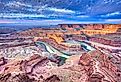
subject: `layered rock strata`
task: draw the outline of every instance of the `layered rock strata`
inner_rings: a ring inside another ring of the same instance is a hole
[[[0,82],[120,82],[121,75],[121,70],[120,68],[121,62],[119,62],[121,59],[121,57],[117,60],[118,64],[114,64],[114,61],[113,63],[111,58],[110,58],[105,54],[99,51],[95,50],[96,51],[91,51],[87,53],[82,54],[78,56],[74,56],[67,59],[64,65],[58,66],[58,63],[49,59],[45,57],[39,56],[41,55],[36,54],[28,58],[22,59],[7,59],[3,57],[0,58]],[[72,60],[73,59],[75,60]]]

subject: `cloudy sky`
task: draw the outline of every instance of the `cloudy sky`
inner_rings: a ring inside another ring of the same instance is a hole
[[[53,25],[63,23],[121,23],[121,0],[0,0],[0,24],[6,24],[4,23],[11,24],[28,24],[49,25]]]

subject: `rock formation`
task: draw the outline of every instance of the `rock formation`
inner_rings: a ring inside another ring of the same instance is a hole
[[[63,64],[65,65],[59,66],[58,67],[57,63],[52,61],[47,58],[36,54],[28,58],[24,59],[19,59],[21,60],[15,59],[6,59],[3,57],[0,58],[0,82],[120,82],[121,75],[120,77],[121,71],[120,73],[121,69],[118,66],[112,63],[112,62],[107,55],[101,52],[96,50],[97,51],[93,51],[86,53],[85,53],[79,56],[81,58],[77,58],[75,63],[75,61],[74,61]]]
[[[120,82],[121,80],[121,42],[120,29],[118,29],[120,25],[105,25],[100,24],[100,25],[95,24],[89,25],[66,25],[66,24],[62,27],[67,29],[53,28],[44,29],[40,28],[32,29],[7,35],[1,35],[0,38],[0,82]],[[115,27],[116,26],[116,28],[112,28]]]

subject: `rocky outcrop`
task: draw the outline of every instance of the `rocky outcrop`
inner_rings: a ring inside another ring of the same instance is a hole
[[[5,64],[7,62],[4,57],[0,57],[0,66]]]
[[[60,79],[55,75],[53,75],[49,77],[45,80],[42,82],[60,82]]]
[[[0,67],[0,71],[1,77],[0,82],[2,81],[3,82],[7,82],[5,81],[10,82],[34,82],[30,80],[33,79],[35,79],[39,81],[42,76],[43,73],[44,75],[44,72],[49,66],[48,67],[50,60],[45,57],[40,56],[36,54],[32,56],[30,58],[24,59],[9,59],[8,62],[5,63],[5,58],[2,57],[0,60],[1,65]],[[48,82],[50,82],[52,81],[49,81],[47,78]],[[56,76],[52,77],[54,79],[55,77]],[[12,78],[14,79],[11,79]]]
[[[117,47],[121,47],[121,39],[120,41],[121,38],[120,37],[115,37],[111,39],[108,39],[108,37],[112,37],[111,33],[110,36],[109,34],[107,38],[105,35],[101,37],[102,36],[94,37],[90,37],[90,41],[99,43],[112,46]],[[115,39],[117,38],[117,40]]]
[[[121,70],[119,65],[121,65],[121,62],[118,63],[120,64],[114,64],[108,56],[108,55],[105,54],[99,51],[95,50],[96,51],[91,51],[87,53],[83,53],[82,55],[75,57],[77,56],[72,56],[75,58],[72,62],[72,58],[70,57],[71,59],[67,59],[67,60],[64,65],[58,66],[57,62],[52,61],[49,59],[45,57],[35,54],[30,57],[28,57],[24,59],[7,59],[3,57],[0,58],[0,82],[120,82],[120,77],[121,79],[120,73],[121,75]]]
[[[89,76],[88,81],[89,82],[121,82],[117,79],[121,76],[117,76],[116,73],[117,73],[117,69],[118,69],[116,65],[111,62],[106,54],[102,53],[99,51],[95,51],[91,52],[87,54],[82,54],[85,55],[81,57],[80,60],[79,64],[83,65],[84,66],[91,66],[92,69],[88,70],[91,71],[88,76]]]
[[[25,74],[11,75],[13,74],[9,73],[7,74],[0,74],[0,82],[34,82],[34,79],[31,79]]]
[[[20,45],[22,46],[17,46],[4,48],[0,49],[0,56],[3,56],[9,58],[23,58],[28,57],[34,54],[34,53],[41,54],[41,49],[39,49],[35,46],[31,45],[32,46],[24,45]]]
[[[69,55],[68,58],[61,57],[60,55],[52,53],[49,53],[41,47],[34,44],[34,42],[33,37],[37,37],[41,38],[39,40],[47,43],[51,45],[61,51],[69,48],[63,45],[58,45],[56,41],[53,39],[48,38],[47,35],[50,31],[50,35],[52,33],[54,29],[32,29],[30,30],[21,32],[17,34],[17,37],[13,37],[14,35],[10,37],[4,37],[0,38],[0,56],[1,54],[0,61],[0,82],[120,82],[121,80],[121,55],[120,51],[110,52],[110,50],[99,47],[99,51],[96,46],[90,44],[88,44],[96,48],[98,50],[88,51],[81,51],[80,53],[72,55]],[[112,37],[112,33],[110,34],[96,36],[92,36],[90,37],[83,34],[85,36],[81,36],[76,34],[70,35],[72,33],[76,31],[72,31],[73,28],[69,28],[71,32],[68,34],[68,30],[67,32],[63,32],[58,29],[55,30],[54,33],[62,33],[61,37],[63,37],[64,41],[73,39],[76,40],[87,40],[86,36],[87,37],[89,37],[90,41],[95,41],[102,44],[109,45],[113,46],[113,45],[117,46],[120,42],[120,35],[117,35],[117,37],[114,33]],[[89,25],[90,29],[93,28],[95,32],[95,28],[97,30],[105,29],[100,25]],[[78,25],[74,25],[75,29]],[[26,37],[30,36],[30,38],[29,39]],[[64,60],[63,64],[61,64],[63,60]],[[114,38],[116,39],[114,41],[113,37]],[[69,38],[65,37],[69,36]]]

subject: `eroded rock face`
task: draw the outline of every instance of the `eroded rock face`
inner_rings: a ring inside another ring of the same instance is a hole
[[[120,66],[113,63],[112,62],[110,58],[105,54],[99,51],[95,50],[96,51],[91,51],[87,53],[85,53],[79,56],[77,56],[81,58],[76,58],[74,61],[70,62],[69,63],[69,59],[67,64],[67,61],[64,65],[58,66],[58,63],[54,62],[49,59],[45,57],[43,57],[37,54],[34,54],[33,56],[23,59],[20,60],[16,59],[6,59],[3,57],[0,58],[0,82],[120,82],[121,75],[121,71]]]
[[[6,62],[5,58],[4,57],[0,57],[0,66],[5,64]]]
[[[89,81],[92,82],[102,82],[102,79],[105,77],[103,75],[99,73],[94,73],[96,74],[92,74],[89,78]]]
[[[52,76],[43,81],[44,82],[60,82],[60,80],[56,75],[52,75]]]
[[[46,76],[46,71],[49,70],[49,65],[48,67],[50,60],[45,57],[43,57],[39,55],[36,54],[30,57],[30,58],[18,60],[14,59],[12,59],[5,63],[5,58],[3,57],[1,57],[0,62],[1,63],[0,70],[1,77],[0,82],[3,81],[1,82],[6,82],[6,80],[9,82],[34,82],[30,80],[32,79],[35,79],[39,81],[39,80],[44,79],[44,80],[47,78],[42,78],[43,76],[41,75],[45,74]],[[8,78],[14,78],[13,81],[10,79]],[[48,75],[47,77],[49,77]],[[40,82],[42,82],[41,80]],[[55,79],[55,76],[54,77]]]
[[[13,74],[10,73],[6,74],[1,74],[0,77],[0,82],[34,82],[34,79],[31,79],[25,74],[11,75]]]
[[[115,74],[116,72],[117,74],[117,69],[118,69],[116,65],[111,62],[106,54],[102,53],[99,51],[93,51],[87,54],[82,54],[85,55],[80,58],[80,62],[78,63],[82,63],[81,64],[86,66],[87,64],[89,68],[89,62],[89,61],[93,63],[91,64],[90,65],[92,68],[92,69],[88,71],[93,71],[89,74],[89,78],[88,81],[91,82],[117,82],[115,81],[119,82],[121,81],[118,81],[118,77],[120,77]],[[87,62],[85,60],[88,59]],[[86,62],[86,64],[84,63]]]

